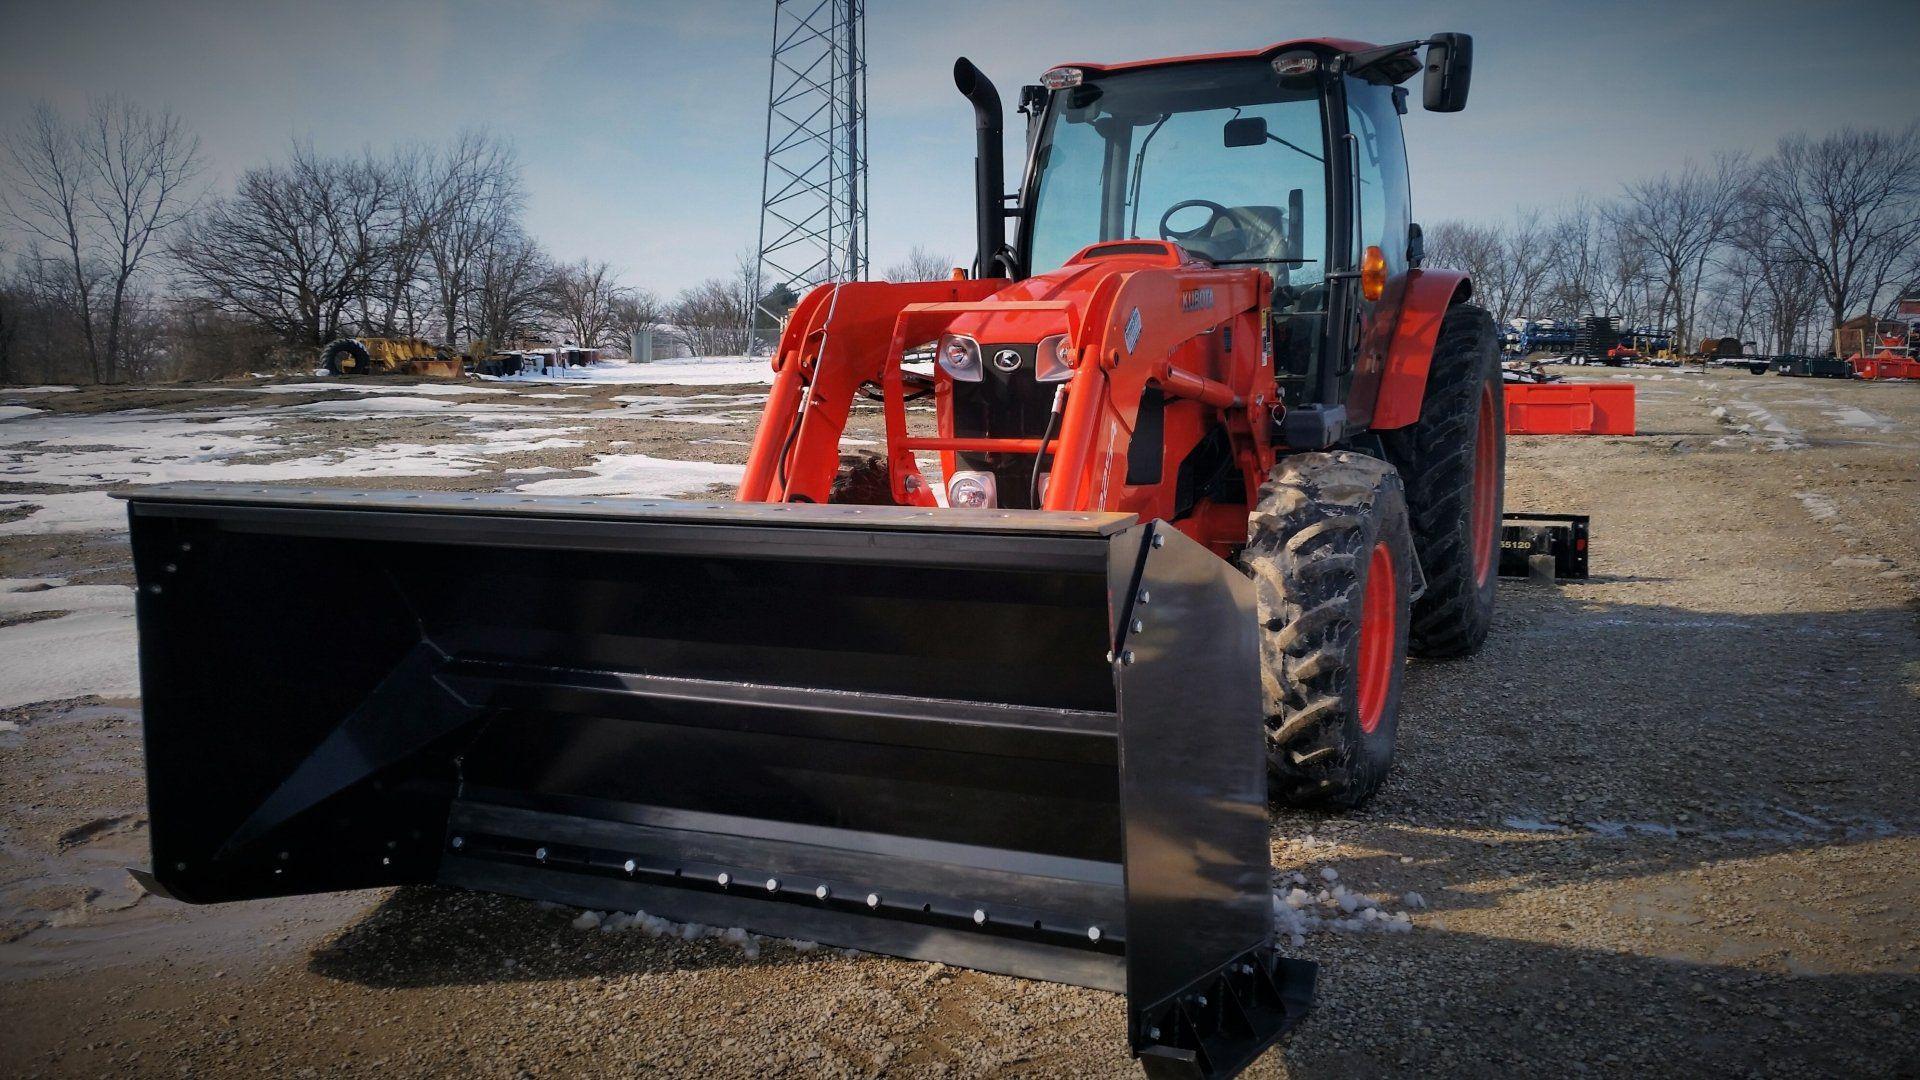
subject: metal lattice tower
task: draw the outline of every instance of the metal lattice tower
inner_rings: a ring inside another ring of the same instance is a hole
[[[752,287],[756,327],[768,327],[784,310],[769,310],[768,297],[785,285],[796,293],[821,282],[864,279],[869,272],[867,210],[867,71],[864,20],[865,0],[775,0],[759,235]]]

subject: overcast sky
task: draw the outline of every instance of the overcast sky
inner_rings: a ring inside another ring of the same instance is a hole
[[[16,126],[35,97],[77,114],[90,93],[112,91],[175,110],[201,137],[217,191],[300,136],[334,152],[441,139],[461,127],[484,126],[513,139],[526,165],[529,228],[557,257],[608,259],[632,282],[667,294],[726,268],[755,241],[772,7],[770,0],[702,0],[676,3],[370,2],[0,0],[0,125]],[[919,242],[964,257],[971,238],[971,121],[948,76],[953,56],[967,54],[1001,85],[1004,98],[1056,61],[1125,59],[1257,46],[1298,36],[1341,36],[1386,42],[1457,29],[1476,36],[1472,104],[1457,115],[1411,113],[1407,127],[1416,219],[1503,218],[1519,206],[1551,206],[1723,151],[1764,152],[1782,134],[1848,125],[1896,126],[1920,119],[1920,3],[1913,0],[1588,2],[1222,2],[1154,0],[869,0],[872,226],[876,270]]]

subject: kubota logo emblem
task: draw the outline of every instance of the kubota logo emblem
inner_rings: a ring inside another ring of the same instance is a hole
[[[1206,309],[1211,309],[1214,305],[1214,294],[1211,287],[1203,287],[1185,291],[1181,295],[1181,311],[1190,312]]]
[[[1019,351],[1012,349],[1002,349],[995,352],[993,356],[993,362],[996,368],[1004,372],[1012,372],[1018,370],[1022,361]]]

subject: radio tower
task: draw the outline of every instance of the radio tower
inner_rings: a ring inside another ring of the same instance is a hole
[[[813,284],[866,278],[869,268],[867,214],[867,70],[864,27],[865,0],[775,0],[759,235],[752,285],[755,330],[776,326],[794,296]]]

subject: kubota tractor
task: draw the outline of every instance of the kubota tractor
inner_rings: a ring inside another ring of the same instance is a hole
[[[1029,162],[1017,194],[1004,194],[1000,97],[965,59],[954,75],[976,111],[979,251],[968,279],[822,285],[799,302],[773,359],[776,377],[735,503],[173,486],[132,495],[155,889],[195,903],[379,885],[438,883],[676,918],[1128,992],[1130,1046],[1154,1076],[1230,1076],[1301,1018],[1314,969],[1273,948],[1267,799],[1353,807],[1377,791],[1392,763],[1404,656],[1471,653],[1486,636],[1495,589],[1504,453],[1498,334],[1461,273],[1422,268],[1402,146],[1403,83],[1424,67],[1425,107],[1456,112],[1467,100],[1471,40],[1448,34],[1384,47],[1320,38],[1219,55],[1055,67],[1022,93]],[[842,453],[849,412],[863,391],[883,400],[884,452]]]

